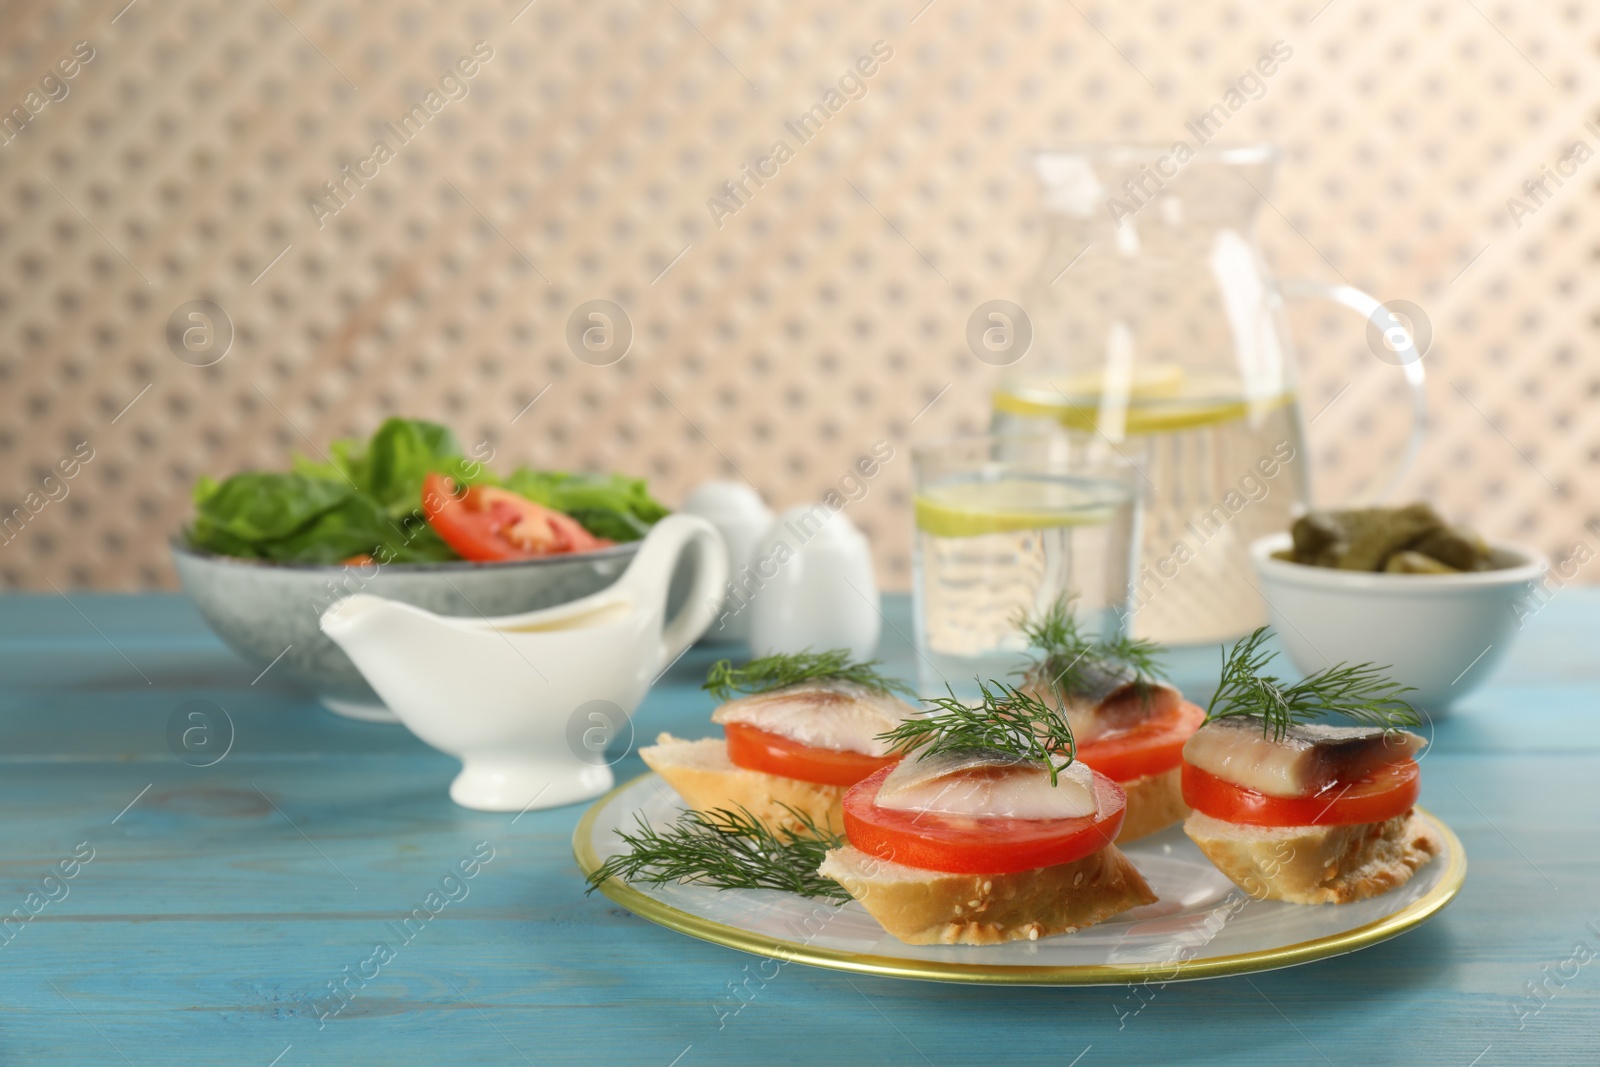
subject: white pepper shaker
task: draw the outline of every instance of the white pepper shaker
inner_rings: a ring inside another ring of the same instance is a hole
[[[759,539],[749,568],[757,584],[747,598],[752,656],[847,648],[858,661],[873,658],[881,632],[880,598],[867,539],[845,515],[821,503],[790,508]]]

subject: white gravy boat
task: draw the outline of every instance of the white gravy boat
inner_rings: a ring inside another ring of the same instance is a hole
[[[630,717],[656,678],[717,618],[727,577],[727,554],[716,528],[704,519],[676,513],[656,523],[623,576],[611,587],[570,603],[524,614],[494,618],[447,617],[389,599],[359,593],[335,603],[320,618],[321,629],[343,649],[389,708],[423,741],[464,761],[450,788],[451,798],[463,807],[492,811],[519,811],[560,806],[598,796],[615,781],[603,749],[619,731],[631,738]],[[669,585],[680,556],[691,546],[697,551],[693,589],[675,618],[664,620]]]

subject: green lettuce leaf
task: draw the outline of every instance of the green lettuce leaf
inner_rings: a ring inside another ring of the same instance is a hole
[[[456,438],[448,428],[428,421],[392,417],[384,422],[365,445],[352,439],[337,440],[330,448],[331,465],[342,471],[360,492],[372,498],[396,517],[414,512],[420,506],[422,485],[427,474],[444,471],[464,481],[467,466]]]
[[[196,487],[194,497],[197,507],[197,525],[222,537],[249,543],[266,542],[286,537],[313,521],[317,516],[336,507],[355,494],[353,488],[343,481],[296,473],[244,472],[233,476],[220,483],[204,477]]]
[[[540,471],[524,467],[513,472],[504,482],[505,487],[543,505],[571,515],[593,534],[621,542],[636,540],[644,536],[653,524],[670,512],[649,495],[645,481],[616,474],[603,475]]]
[[[361,554],[372,554],[379,545],[403,536],[397,524],[369,497],[353,493],[336,506],[320,514],[305,526],[286,537],[257,545],[264,556],[272,560],[331,564]]]
[[[431,562],[460,559],[421,515],[422,485],[429,473],[441,472],[467,484],[499,484],[534,501],[570,515],[596,535],[621,542],[640,539],[668,510],[651,497],[643,480],[616,475],[589,475],[519,469],[502,483],[481,465],[465,458],[452,431],[438,423],[397,417],[386,420],[368,441],[341,439],[330,443],[324,460],[295,456],[289,473],[244,472],[220,482],[202,477],[195,487],[196,518],[187,535],[195,548],[228,555],[285,562],[332,563],[367,553],[384,562]]]

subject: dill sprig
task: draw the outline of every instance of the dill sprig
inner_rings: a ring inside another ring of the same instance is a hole
[[[1052,785],[1057,784],[1059,769],[1074,760],[1076,749],[1071,729],[1064,713],[1020,689],[991,679],[998,692],[979,681],[981,700],[975,707],[957,699],[947,685],[948,697],[922,698],[931,708],[926,714],[904,720],[895,728],[877,736],[904,754],[916,750],[918,760],[944,753],[982,749],[996,751],[1041,764],[1048,770]]]
[[[650,883],[693,882],[725,889],[774,889],[843,903],[851,898],[840,884],[815,873],[828,850],[843,847],[844,838],[816,825],[809,816],[786,807],[802,828],[773,830],[745,809],[687,810],[662,831],[653,827],[641,816],[636,816],[637,832],[616,831],[629,850],[610,858],[588,876],[586,895],[611,878]]]
[[[1366,663],[1353,666],[1343,662],[1310,675],[1291,686],[1264,671],[1276,654],[1261,649],[1269,630],[1263,626],[1235,644],[1226,655],[1218,688],[1207,707],[1206,722],[1231,717],[1260,718],[1264,735],[1280,741],[1292,725],[1311,721],[1327,713],[1337,714],[1362,724],[1389,728],[1420,725],[1420,718],[1402,695],[1415,689],[1393,683],[1382,673],[1390,668]]]
[[[827,651],[772,655],[752,660],[741,667],[735,667],[730,660],[720,660],[712,666],[703,688],[720,700],[730,700],[735,693],[755,694],[768,692],[805,682],[835,680],[848,681],[867,688],[887,693],[897,692],[909,696],[914,692],[904,682],[885,676],[876,669],[881,661],[854,662],[848,649],[836,649]]]
[[[1084,634],[1071,611],[1071,597],[1062,596],[1038,617],[1020,616],[1016,624],[1032,646],[1040,651],[1041,657],[1034,670],[1064,697],[1086,691],[1090,672],[1109,673],[1131,672],[1141,686],[1164,676],[1157,658],[1161,650],[1155,643],[1119,635],[1102,638],[1092,638]]]

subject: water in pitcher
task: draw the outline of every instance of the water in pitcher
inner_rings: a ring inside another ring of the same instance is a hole
[[[1252,540],[1287,529],[1307,492],[1305,450],[1298,408],[1291,395],[1248,399],[1227,392],[1225,382],[1209,383],[1177,368],[1154,365],[1141,370],[1141,379],[1116,392],[1128,399],[1113,409],[1100,400],[1107,391],[1064,379],[1013,380],[994,395],[995,432],[1037,431],[1054,427],[1096,432],[1142,458],[1137,484],[1143,503],[1141,546],[1130,599],[1133,635],[1172,645],[1230,640],[1267,621],[1247,550]]]
[[[1248,551],[1251,541],[1285,529],[1310,498],[1295,363],[1281,292],[1255,241],[1255,220],[1270,184],[1277,153],[1267,145],[1209,145],[1176,153],[1173,146],[1081,145],[1037,153],[1034,166],[1042,184],[1044,255],[1019,304],[1030,325],[1031,345],[1010,363],[992,398],[994,430],[1078,431],[1138,457],[1143,530],[1131,598],[1133,635],[1171,645],[1234,640],[1267,620]]]

